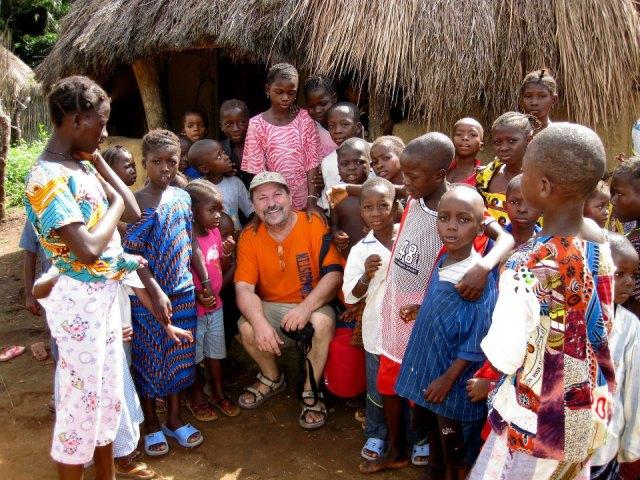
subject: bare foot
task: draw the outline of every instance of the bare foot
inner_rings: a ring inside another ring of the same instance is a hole
[[[386,469],[401,469],[407,467],[410,463],[410,458],[391,458],[385,455],[378,459],[371,461],[365,461],[359,464],[359,473],[366,474],[376,473]]]

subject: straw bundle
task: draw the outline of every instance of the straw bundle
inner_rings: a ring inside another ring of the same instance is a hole
[[[559,50],[561,70],[559,74],[569,118],[593,127],[600,123],[608,124],[622,116],[628,116],[636,98],[634,87],[640,78],[640,53],[639,34],[640,18],[632,0],[584,0],[580,2],[580,8],[575,8],[575,2],[570,0],[555,0],[555,12],[557,24],[557,42]]]

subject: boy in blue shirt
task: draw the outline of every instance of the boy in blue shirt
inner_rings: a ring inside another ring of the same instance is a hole
[[[486,416],[486,406],[482,403],[472,403],[466,393],[465,384],[484,361],[480,343],[491,325],[491,316],[497,297],[497,287],[493,276],[489,276],[483,292],[477,301],[464,300],[454,287],[481,257],[473,248],[474,238],[483,232],[483,199],[474,188],[465,185],[457,185],[444,194],[438,205],[437,230],[446,250],[437,260],[422,304],[418,312],[396,385],[397,394],[415,402],[417,428],[423,429],[428,433],[430,448],[429,470],[433,478],[465,478],[479,451],[481,430]],[[415,309],[405,308],[403,320],[411,322]]]

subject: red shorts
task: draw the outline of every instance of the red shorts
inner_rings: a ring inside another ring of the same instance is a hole
[[[397,395],[395,391],[395,384],[399,375],[401,364],[394,361],[383,355],[381,355],[380,360],[377,379],[377,388],[380,395]]]

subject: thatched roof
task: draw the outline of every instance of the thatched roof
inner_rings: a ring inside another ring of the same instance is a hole
[[[15,55],[0,44],[0,98],[5,109],[11,113],[17,108],[25,108],[34,92],[38,92],[39,86],[35,79],[35,75],[31,68],[23,62]]]
[[[519,83],[526,72],[544,66],[556,72],[562,98],[572,119],[589,125],[606,124],[630,112],[636,100],[635,86],[640,78],[640,19],[633,0],[507,0],[248,0],[77,0],[62,24],[59,42],[36,72],[46,85],[70,73],[84,73],[103,81],[117,66],[133,63],[136,59],[163,56],[188,49],[223,48],[233,55],[263,61],[288,60],[307,71],[334,74],[357,71],[372,91],[389,97],[393,91],[404,99],[412,118],[430,121],[433,126],[449,126],[454,118],[467,114],[476,100],[482,105],[485,121],[516,106]]]

